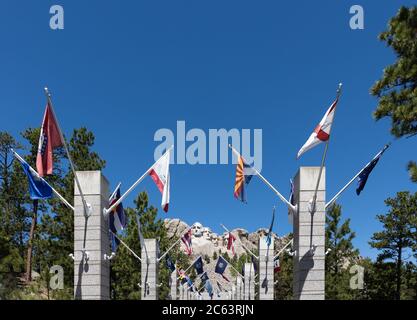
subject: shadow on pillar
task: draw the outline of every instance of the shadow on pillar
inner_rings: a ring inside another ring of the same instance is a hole
[[[314,267],[314,263],[313,254],[309,251],[307,251],[304,255],[299,262],[299,264],[302,268],[302,272],[300,272],[299,283],[299,290],[302,292],[304,285],[305,282],[309,272]]]

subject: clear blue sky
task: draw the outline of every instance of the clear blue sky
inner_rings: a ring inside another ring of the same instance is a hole
[[[65,9],[65,30],[55,32],[49,28],[49,8],[55,1],[6,1],[0,3],[1,72],[0,77],[1,129],[17,134],[26,128],[40,126],[45,104],[43,88],[47,84],[54,95],[55,108],[65,133],[69,135],[74,127],[87,126],[96,136],[95,150],[108,162],[104,173],[114,186],[121,180],[125,189],[152,164],[154,148],[159,144],[153,141],[153,135],[160,127],[175,130],[177,120],[185,120],[188,129],[246,128],[263,130],[263,173],[283,194],[288,195],[288,179],[293,177],[300,165],[319,165],[323,146],[317,147],[296,161],[295,155],[334,98],[336,86],[341,80],[345,85],[333,129],[327,164],[327,195],[329,199],[387,142],[392,140],[389,130],[389,120],[376,122],[371,117],[378,101],[369,95],[370,86],[381,76],[383,68],[394,61],[394,54],[376,38],[401,5],[412,5],[414,1],[273,1],[219,0],[121,1],[58,1]],[[189,223],[199,221],[221,233],[220,222],[232,228],[242,227],[252,231],[269,225],[272,205],[278,206],[275,230],[281,235],[291,231],[285,206],[257,178],[249,185],[247,206],[232,197],[235,171],[234,165],[172,165],[171,170],[171,203],[169,214],[160,213],[161,217],[178,217]],[[405,163],[416,158],[417,139],[403,139],[395,142],[374,171],[362,195],[357,197],[352,186],[340,200],[345,218],[350,218],[352,229],[358,234],[354,242],[363,255],[376,256],[368,244],[371,234],[381,228],[374,216],[386,212],[383,200],[401,190],[416,191],[416,185],[409,181]],[[353,31],[349,26],[349,7],[360,3],[365,11],[365,29]],[[152,204],[159,207],[161,198],[150,177],[136,191],[148,190]],[[133,195],[128,198],[128,205],[132,204]]]

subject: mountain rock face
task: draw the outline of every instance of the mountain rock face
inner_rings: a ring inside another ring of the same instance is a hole
[[[197,257],[200,255],[204,257],[206,255],[211,258],[215,252],[218,254],[225,254],[227,251],[227,245],[229,234],[227,231],[220,235],[215,233],[208,227],[203,226],[201,223],[197,222],[191,226],[192,232],[192,238],[193,256]],[[246,230],[241,228],[237,228],[230,231],[237,240],[234,243],[235,253],[239,256],[246,252],[245,248],[254,252],[257,250],[259,238],[266,235],[267,229],[261,228],[254,232],[250,233]],[[165,219],[164,224],[167,230],[168,238],[178,238],[187,231],[190,227],[188,224],[178,219]],[[285,245],[289,239],[288,236],[280,237],[273,234],[275,241],[275,251],[277,251]],[[229,250],[228,255],[232,257],[232,252]]]

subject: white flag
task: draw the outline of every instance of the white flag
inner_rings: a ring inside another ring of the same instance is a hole
[[[299,151],[297,156],[297,160],[304,153],[322,142],[328,141],[330,137],[331,128],[333,121],[336,107],[338,102],[338,97],[329,108],[326,113],[309,138]]]
[[[149,174],[157,186],[162,195],[162,200],[161,205],[164,211],[167,212],[169,204],[170,196],[170,176],[169,172],[170,156],[170,150],[168,150],[154,165],[150,171]]]

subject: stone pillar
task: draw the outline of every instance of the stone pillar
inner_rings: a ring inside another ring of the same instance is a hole
[[[298,212],[294,217],[293,231],[294,237],[294,250],[296,251],[294,257],[294,267],[293,298],[299,300],[323,300],[325,297],[325,184],[325,167],[323,170],[317,195],[316,210],[314,214],[311,214],[309,209],[310,205],[309,202],[313,197],[316,186],[320,168],[318,167],[301,167],[296,175],[294,179],[295,200],[298,205]]]
[[[255,292],[254,279],[255,275],[254,268],[252,263],[245,263],[244,268],[244,278],[245,276],[244,285],[244,300],[255,300]]]
[[[108,190],[108,182],[100,171],[78,171],[76,173],[78,178],[86,201],[90,207],[90,215],[87,219],[84,214],[84,209],[80,194],[76,184],[74,187],[74,205],[75,209],[74,214],[74,295],[75,299],[96,300],[106,300],[110,299],[110,273],[109,262],[104,260],[104,254],[109,254],[109,239],[108,222],[103,215],[103,208],[107,208],[109,195]]]
[[[259,258],[259,300],[273,300],[274,298],[274,244],[273,239],[270,246],[268,248],[266,241],[266,237],[260,237],[258,242]]]
[[[171,284],[170,288],[171,300],[177,300],[177,275],[175,270],[173,273],[172,271],[170,278],[171,276],[170,284]]]
[[[241,300],[243,299],[242,292],[242,279],[239,275],[236,280],[236,298],[237,300]]]
[[[141,266],[141,282],[142,288],[141,293],[142,300],[158,300],[158,269],[159,245],[156,239],[144,239],[144,243],[146,247],[146,251],[144,247],[141,248],[141,257],[142,261]],[[148,258],[146,255],[147,252]]]
[[[180,295],[179,300],[186,300],[185,297],[185,290],[184,285],[180,284],[179,289]]]

